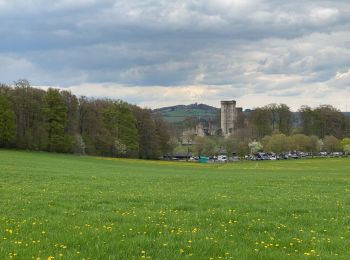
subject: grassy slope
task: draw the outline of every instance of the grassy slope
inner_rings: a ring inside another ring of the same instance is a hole
[[[217,110],[216,108],[205,105],[191,105],[187,106],[181,106],[169,107],[157,109],[153,113],[158,113],[162,115],[162,116],[167,122],[172,123],[176,123],[184,121],[187,117],[192,117],[196,118],[199,117],[202,119],[208,120],[212,120],[216,118],[217,114]]]
[[[32,257],[44,259],[54,255],[56,259],[131,259],[135,258],[170,259],[190,258],[195,259],[225,258],[244,259],[282,259],[289,255],[302,258],[307,254],[329,258],[338,255],[346,259],[350,258],[349,244],[350,236],[350,159],[308,160],[258,163],[246,162],[222,166],[107,159],[0,150],[0,260],[13,255],[19,259],[28,259]]]

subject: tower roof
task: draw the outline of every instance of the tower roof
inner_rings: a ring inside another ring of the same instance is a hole
[[[230,100],[232,101],[221,101],[221,103],[222,105],[227,104],[236,104],[236,101],[234,100]]]

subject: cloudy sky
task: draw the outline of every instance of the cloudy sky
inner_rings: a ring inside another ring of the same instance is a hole
[[[292,1],[272,0],[77,0],[0,0],[0,82],[10,84],[21,78],[26,78],[35,86],[44,87],[50,86],[70,89],[75,94],[99,97],[120,98],[132,103],[154,108],[169,105],[199,102],[219,106],[220,100],[236,99],[239,105],[250,108],[274,102],[283,102],[296,109],[303,104],[314,106],[328,103],[344,111],[347,103],[350,110],[350,0],[296,0]]]

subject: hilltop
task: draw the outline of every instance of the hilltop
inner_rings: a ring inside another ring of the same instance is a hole
[[[218,108],[210,106],[205,104],[201,104],[195,103],[196,104],[184,105],[180,105],[165,107],[153,110],[154,115],[155,114],[161,114],[166,121],[171,123],[175,123],[183,121],[188,117],[196,117],[194,118],[200,117],[201,119],[210,120],[214,120],[217,116],[220,110]]]

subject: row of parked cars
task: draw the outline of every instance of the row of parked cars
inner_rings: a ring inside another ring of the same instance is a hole
[[[317,156],[326,157],[340,157],[345,156],[345,154],[341,152],[334,152],[330,153],[326,152],[321,152],[317,154],[312,154],[312,153],[293,151],[295,152],[282,153],[278,154],[272,153],[268,153],[260,152],[253,155],[246,156],[245,159],[252,160],[278,160],[297,159]]]
[[[280,154],[272,153],[259,152],[252,155],[248,155],[244,157],[247,160],[257,161],[270,160],[277,160],[298,159],[310,157],[339,157],[346,156],[346,154],[339,152],[334,152],[330,153],[326,152],[322,152],[315,154],[303,152],[293,151],[295,152],[278,153]],[[202,156],[198,157],[192,156],[189,158],[185,156],[180,157],[176,157],[162,158],[164,159],[176,161],[185,161],[205,163],[223,163],[231,161],[231,162],[240,160],[239,156],[232,156],[228,157],[227,155],[220,155],[216,156],[208,157]]]

